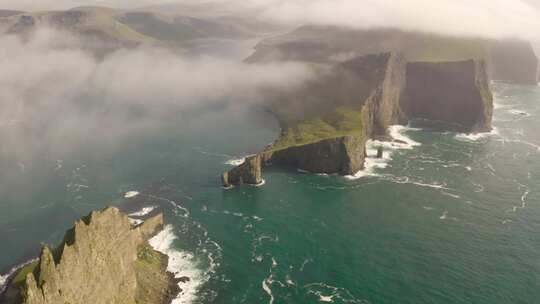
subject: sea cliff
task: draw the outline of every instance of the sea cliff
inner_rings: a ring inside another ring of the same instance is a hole
[[[73,228],[66,232],[63,242],[55,250],[44,245],[38,259],[20,270],[18,274],[12,279],[6,292],[0,299],[2,303],[47,304],[69,303],[74,304],[101,303],[137,303],[158,304],[169,303],[180,291],[172,275],[166,272],[168,257],[150,248],[147,240],[163,228],[163,218],[161,214],[149,219],[137,227],[131,225],[128,217],[115,208],[108,208],[99,212],[94,212],[76,222]]]
[[[270,107],[283,128],[280,137],[259,155],[248,159],[244,164],[224,174],[224,186],[251,184],[253,180],[260,184],[262,167],[272,165],[280,165],[317,173],[352,175],[363,168],[366,154],[365,142],[371,138],[388,139],[388,127],[397,124],[406,124],[413,119],[421,119],[442,122],[444,128],[470,133],[491,131],[493,103],[485,61],[473,60],[442,62],[409,62],[402,53],[383,53],[373,55],[359,56],[333,66],[331,70],[298,91],[279,96]]]
[[[539,61],[530,42],[517,39],[506,39],[498,40],[473,37],[461,37],[401,30],[394,28],[384,28],[363,30],[334,26],[305,25],[295,30],[285,34],[265,39],[256,46],[256,51],[246,61],[251,62],[296,61],[323,63],[334,63],[347,61],[355,57],[378,53],[391,52],[398,52],[403,54],[409,62],[449,62],[471,60],[486,62],[490,80],[502,81],[526,85],[536,85],[538,81],[538,75]]]
[[[446,123],[452,130],[468,133],[487,132],[491,131],[491,124],[493,109],[493,100],[488,81],[486,65],[481,61],[469,60],[465,61],[432,63],[434,62],[420,62],[408,63],[406,71],[407,84],[401,102],[403,110],[409,118],[417,118]]]

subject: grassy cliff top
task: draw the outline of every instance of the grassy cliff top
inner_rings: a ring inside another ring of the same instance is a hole
[[[282,35],[265,39],[258,44],[255,53],[247,61],[258,62],[288,60],[297,60],[311,62],[333,62],[346,60],[350,56],[355,56],[385,52],[402,52],[409,61],[455,61],[472,58],[476,59],[487,58],[486,43],[481,39],[449,36],[418,32],[412,32],[391,28],[383,28],[364,30],[352,29],[333,26],[321,26],[307,25]]]
[[[277,151],[296,146],[300,146],[321,141],[327,139],[335,138],[349,135],[362,136],[362,115],[361,111],[344,107],[339,107],[333,112],[323,117],[310,119],[297,124],[286,129],[281,136],[269,149],[269,151]]]

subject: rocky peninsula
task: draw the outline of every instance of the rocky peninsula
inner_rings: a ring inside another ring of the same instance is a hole
[[[11,278],[8,288],[0,298],[0,303],[13,304],[51,304],[68,303],[73,304],[104,303],[137,303],[158,304],[169,303],[180,291],[172,274],[167,272],[168,257],[152,249],[148,243],[149,239],[163,229],[164,222],[162,214],[157,215],[136,226],[131,225],[128,217],[115,208],[108,208],[102,211],[93,212],[77,221],[72,229],[67,231],[61,244],[54,249],[44,245],[38,259],[22,268]]]
[[[469,60],[481,60],[485,62],[491,80],[502,81],[525,85],[534,85],[538,84],[539,61],[532,44],[528,41],[517,39],[504,39],[498,40],[476,37],[461,37],[411,31],[406,31],[395,28],[374,28],[365,30],[334,26],[306,25],[285,34],[265,39],[257,45],[255,53],[246,60],[250,62],[299,61],[332,64],[349,60],[358,56],[388,52],[401,52],[409,62],[449,62]]]
[[[321,72],[321,76],[297,91],[275,96],[270,108],[280,123],[282,130],[280,137],[260,154],[250,157],[241,165],[223,175],[224,186],[258,183],[262,181],[262,168],[273,164],[285,166],[316,173],[351,175],[364,168],[366,153],[365,145],[368,139],[392,140],[388,135],[388,127],[397,124],[407,124],[412,118],[439,122],[444,128],[467,133],[487,132],[491,130],[493,101],[486,64],[483,60],[471,60],[439,62],[410,62],[403,53],[392,52],[372,55],[359,56],[333,66],[329,71]]]

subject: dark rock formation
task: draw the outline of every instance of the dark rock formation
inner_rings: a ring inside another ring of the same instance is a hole
[[[299,61],[323,63],[334,63],[347,61],[354,57],[387,52],[401,52],[407,60],[413,62],[446,62],[470,60],[482,60],[487,62],[492,80],[500,80],[520,84],[537,84],[539,63],[529,42],[512,39],[500,41],[467,37],[448,36],[426,33],[406,31],[391,28],[362,30],[331,26],[324,26],[306,25],[286,34],[265,39],[256,46],[256,52],[246,60],[252,62],[285,61]]]
[[[402,107],[409,118],[419,118],[443,122],[454,126],[458,130],[464,132],[483,132],[490,131],[493,105],[492,95],[489,86],[485,64],[470,60],[459,62],[431,63],[424,62],[408,63],[406,72],[407,82],[406,88],[402,103]]]
[[[244,162],[244,163],[231,170],[227,172],[222,175],[222,183],[224,187],[229,187],[233,185],[239,185],[246,184],[257,185],[262,183],[262,172],[261,168],[262,164],[260,155],[254,155],[256,156],[247,157]]]
[[[408,62],[403,55],[396,53],[382,53],[384,54],[362,56],[337,64],[329,75],[325,74],[322,81],[316,80],[298,92],[291,93],[292,97],[280,96],[279,102],[272,105],[272,111],[279,121],[283,130],[280,138],[262,153],[262,165],[276,164],[305,170],[310,172],[349,175],[354,174],[364,167],[365,143],[369,138],[388,139],[388,127],[397,124],[405,124],[412,119],[420,119],[443,122],[445,127],[469,133],[490,131],[493,108],[493,100],[489,85],[485,62],[478,60],[439,62]],[[260,170],[261,160],[256,156],[223,176],[223,184],[259,183],[262,179]],[[344,110],[344,115],[334,115],[343,107],[352,111]],[[383,151],[379,149],[377,157],[383,157]]]
[[[392,53],[383,53],[385,54],[363,56],[344,63],[342,64],[347,67],[352,68],[359,77],[366,77],[375,71],[382,71],[382,77],[376,82],[374,86],[368,89],[369,95],[367,99],[363,102],[363,127],[365,135],[370,138],[387,135],[387,130],[390,125],[408,122],[406,115],[401,108],[401,103],[402,93],[406,84],[406,73],[405,73],[407,62],[402,54]],[[380,65],[370,70],[360,68],[366,65],[363,61],[368,60],[376,56],[383,59]]]
[[[293,147],[273,152],[269,151],[262,153],[266,163],[269,163],[288,166],[315,173],[322,173],[346,175],[351,175],[364,168],[365,141],[362,137],[352,136],[344,136],[320,141],[315,143]]]
[[[22,11],[10,10],[4,10],[0,9],[0,18],[4,17],[8,17],[21,14],[23,13]]]
[[[382,146],[379,146],[377,149],[377,153],[376,157],[379,159],[383,158],[384,154],[384,150]]]
[[[20,297],[8,299],[7,303],[42,304],[54,304],[65,303],[76,304],[99,303],[152,303],[159,304],[169,302],[179,291],[171,274],[166,272],[167,257],[153,250],[147,243],[147,239],[163,227],[163,218],[161,214],[148,220],[138,227],[133,228],[130,223],[128,217],[115,208],[109,208],[99,212],[93,212],[75,223],[75,226],[66,233],[63,243],[54,251],[45,246],[41,252],[39,260],[28,273],[19,286],[12,286],[20,289]]]
[[[494,80],[509,82],[518,84],[531,85],[536,85],[538,82],[538,73],[539,61],[531,44],[527,41],[515,40],[506,40],[502,41],[497,41],[490,43],[490,55],[491,67],[490,71],[491,77]]]

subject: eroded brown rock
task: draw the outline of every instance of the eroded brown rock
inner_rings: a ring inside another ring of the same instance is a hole
[[[79,304],[95,303],[100,304],[117,303],[121,304],[146,303],[163,304],[179,291],[171,275],[166,272],[167,257],[148,247],[147,240],[163,228],[163,218],[161,214],[149,219],[143,224],[135,228],[131,225],[127,216],[115,208],[109,208],[99,212],[94,212],[76,222],[74,227],[66,233],[63,244],[53,251],[47,246],[42,248],[37,269],[29,273],[21,289],[23,304],[58,304],[62,303]]]

